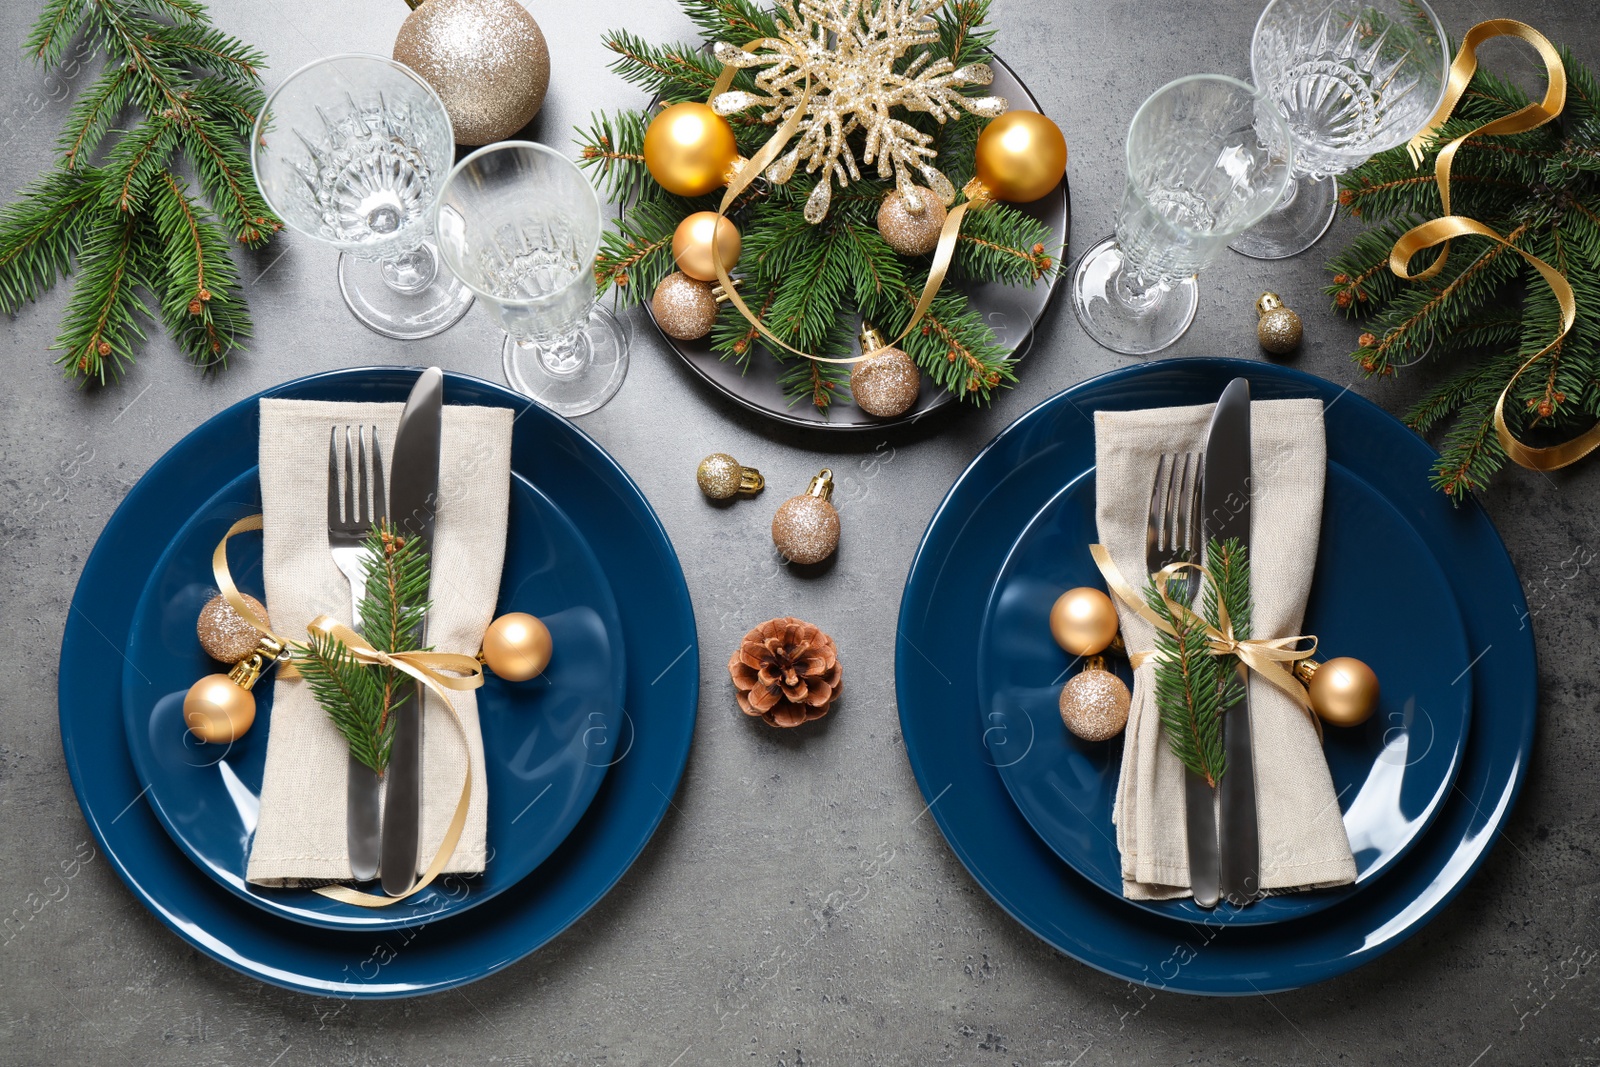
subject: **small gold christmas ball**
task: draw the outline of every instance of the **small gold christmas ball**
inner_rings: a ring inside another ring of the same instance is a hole
[[[687,216],[675,230],[672,245],[674,259],[681,272],[694,279],[708,282],[718,280],[716,264],[719,259],[725,271],[731,271],[739,260],[742,242],[738,229],[730,220],[711,211],[701,211]]]
[[[537,23],[517,0],[427,0],[402,23],[392,56],[418,74],[439,94],[450,117],[457,143],[480,146],[509,137],[533,120],[545,99],[550,77],[550,61],[546,41]]]
[[[224,663],[235,664],[249,657],[258,647],[260,633],[235,611],[219,593],[208,601],[202,608],[197,621],[197,632],[201,645],[209,656]],[[263,622],[270,622],[265,606],[249,595],[240,593],[244,600]]]
[[[974,152],[978,180],[997,199],[1019,204],[1038,200],[1054,190],[1063,178],[1068,158],[1068,149],[1060,128],[1044,115],[1028,111],[1009,111],[988,124],[979,138]]]
[[[1064,724],[1075,736],[1088,741],[1103,741],[1115,736],[1125,728],[1128,719],[1131,697],[1127,686],[1114,674],[1100,666],[1092,665],[1067,681],[1059,695],[1059,710]]]
[[[922,255],[932,252],[936,247],[947,216],[947,210],[931,192],[922,195],[923,209],[916,213],[909,211],[900,191],[892,191],[884,198],[877,217],[878,228],[888,244],[901,255]]]
[[[522,612],[513,612],[498,617],[490,625],[483,638],[482,659],[498,677],[515,682],[529,681],[539,675],[547,668],[552,652],[552,637],[546,625],[536,617]]]
[[[785,557],[794,563],[811,564],[820,562],[836,550],[840,535],[840,521],[837,511],[830,502],[818,496],[807,494],[791,498],[779,506],[772,521],[771,530],[774,544]]]
[[[1079,587],[1064,592],[1055,602],[1050,612],[1049,623],[1052,635],[1061,647],[1075,656],[1095,655],[1103,651],[1110,645],[1118,630],[1118,619],[1114,605],[1109,596],[1101,590],[1090,587]]]
[[[1345,727],[1356,726],[1366,721],[1378,707],[1380,688],[1376,675],[1363,661],[1342,656],[1322,663],[1312,676],[1308,688],[1313,710],[1325,722],[1331,725]]]
[[[647,130],[642,149],[647,169],[659,184],[669,192],[686,197],[702,196],[726,184],[730,169],[738,158],[738,151],[731,125],[704,103],[684,102],[668,107],[658,114]]]
[[[714,324],[719,308],[709,283],[692,278],[681,272],[673,272],[662,279],[652,298],[651,307],[659,327],[671,337],[682,340],[693,340],[706,336]]]
[[[714,453],[704,458],[697,469],[696,479],[701,492],[709,498],[718,500],[731,498],[736,495],[753,495],[764,489],[764,478],[758,470],[741,465],[733,456],[725,453]]]
[[[1260,346],[1268,352],[1279,355],[1286,355],[1295,351],[1301,343],[1303,335],[1303,325],[1299,316],[1283,304],[1277,294],[1268,292],[1262,295],[1257,301],[1258,323],[1257,330]]]
[[[888,348],[876,355],[853,364],[850,376],[851,394],[856,404],[869,414],[880,417],[895,417],[907,411],[917,399],[920,389],[920,372],[910,357],[899,348]]]
[[[255,699],[252,693],[243,688],[225,674],[211,674],[194,683],[186,695],[183,705],[184,720],[193,736],[205,743],[229,743],[243,736],[253,723],[255,715]]]

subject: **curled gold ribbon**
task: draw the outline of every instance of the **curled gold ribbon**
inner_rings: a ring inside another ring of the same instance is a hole
[[[1569,440],[1547,447],[1531,447],[1515,439],[1504,418],[1504,406],[1517,380],[1538,361],[1557,352],[1576,321],[1576,299],[1572,287],[1560,271],[1478,221],[1451,213],[1450,175],[1455,155],[1463,143],[1476,137],[1527,132],[1556,118],[1565,107],[1567,76],[1559,54],[1550,41],[1533,28],[1514,20],[1496,18],[1470,28],[1451,67],[1444,97],[1426,126],[1408,143],[1407,150],[1415,166],[1421,167],[1424,153],[1434,143],[1439,129],[1455,110],[1477,68],[1476,49],[1487,40],[1508,35],[1526,41],[1537,50],[1546,67],[1547,89],[1543,100],[1479,126],[1447,143],[1439,152],[1434,167],[1444,215],[1410,229],[1395,242],[1389,261],[1390,270],[1404,281],[1424,281],[1438,274],[1444,267],[1453,237],[1484,236],[1516,252],[1537,270],[1555,294],[1561,313],[1561,330],[1555,338],[1520,365],[1498,397],[1492,416],[1497,439],[1512,461],[1528,469],[1546,471],[1568,466],[1600,447],[1600,424]],[[1440,245],[1439,255],[1429,267],[1412,275],[1409,263],[1419,251]]]
[[[1308,693],[1285,665],[1314,655],[1318,640],[1309,634],[1275,638],[1237,638],[1225,605],[1218,599],[1219,626],[1215,626],[1167,593],[1168,582],[1183,570],[1194,570],[1215,586],[1216,580],[1211,571],[1198,563],[1174,563],[1155,573],[1153,580],[1157,594],[1170,614],[1200,628],[1207,635],[1209,652],[1215,656],[1231,655],[1288,695],[1305,712],[1321,740],[1322,731],[1319,719],[1313,712]],[[1150,606],[1121,575],[1105,545],[1090,545],[1090,553],[1112,593],[1140,617],[1158,630],[1176,637],[1176,629]],[[1135,669],[1147,662],[1160,662],[1162,656],[1157,650],[1135,651],[1129,650],[1130,663]],[[1299,647],[1309,640],[1310,648]]]
[[[343,885],[318,886],[315,893],[355,906],[381,908],[407,898],[426,888],[447,866],[463,831],[470,806],[472,786],[472,754],[465,726],[448,692],[470,691],[483,685],[482,667],[475,657],[450,653],[415,651],[387,653],[377,649],[354,631],[327,614],[317,616],[307,627],[312,637],[332,637],[342,642],[359,663],[390,667],[405,673],[438,695],[450,713],[468,757],[460,798],[440,845],[426,871],[404,892],[394,896],[364,893]],[[214,578],[226,602],[254,629],[282,645],[286,650],[303,651],[309,647],[306,643],[287,641],[272,632],[267,623],[246,602],[231,577],[226,552],[228,542],[234,534],[263,529],[263,515],[257,514],[235,522],[217,545],[212,560]],[[290,659],[280,657],[279,678],[301,677]]]

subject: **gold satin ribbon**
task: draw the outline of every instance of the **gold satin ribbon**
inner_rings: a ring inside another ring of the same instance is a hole
[[[482,667],[475,657],[450,653],[415,651],[388,653],[378,650],[353,630],[326,614],[317,616],[307,627],[312,636],[332,637],[342,642],[362,664],[395,668],[419,682],[439,696],[450,713],[467,755],[467,765],[459,801],[438,850],[426,871],[405,892],[394,896],[364,893],[343,885],[316,886],[315,893],[358,907],[382,908],[413,895],[430,885],[449,862],[463,832],[470,806],[472,785],[472,755],[465,726],[449,695],[449,691],[470,691],[483,685]],[[213,575],[226,602],[254,629],[282,645],[285,650],[306,650],[307,644],[287,641],[272,632],[267,623],[257,615],[241,595],[230,575],[225,548],[233,535],[263,528],[263,516],[258,514],[234,522],[213,552]],[[279,676],[285,679],[301,677],[290,659],[280,657]]]
[[[1450,141],[1438,153],[1434,170],[1444,212],[1443,216],[1418,225],[1398,238],[1388,261],[1393,274],[1406,281],[1424,281],[1443,270],[1453,237],[1484,236],[1518,253],[1537,270],[1555,294],[1561,312],[1562,330],[1552,341],[1521,364],[1495,402],[1493,421],[1497,438],[1513,462],[1532,470],[1549,471],[1570,465],[1600,447],[1600,424],[1565,442],[1540,449],[1523,444],[1513,436],[1504,418],[1504,406],[1517,380],[1539,360],[1557,351],[1576,321],[1576,299],[1570,283],[1552,265],[1516,246],[1485,224],[1451,213],[1450,175],[1455,155],[1463,143],[1476,137],[1527,132],[1556,118],[1565,107],[1567,76],[1557,50],[1541,33],[1516,20],[1494,19],[1470,28],[1450,69],[1446,90],[1438,108],[1424,128],[1406,147],[1415,166],[1420,167],[1426,150],[1434,143],[1438,131],[1457,106],[1477,68],[1476,49],[1487,40],[1507,35],[1531,43],[1545,63],[1548,87],[1543,100],[1482,125]],[[1409,263],[1419,251],[1441,245],[1436,262],[1416,274],[1409,273]]]
[[[1170,614],[1200,628],[1208,637],[1208,651],[1215,656],[1234,655],[1250,669],[1290,696],[1305,713],[1315,729],[1320,742],[1322,735],[1320,721],[1313,711],[1307,691],[1285,665],[1314,656],[1318,640],[1310,634],[1268,639],[1236,637],[1225,605],[1218,599],[1219,625],[1215,626],[1167,593],[1168,582],[1183,570],[1193,570],[1215,586],[1216,581],[1211,571],[1200,564],[1174,563],[1156,573],[1152,578],[1157,594]],[[1104,545],[1090,545],[1090,553],[1112,593],[1140,617],[1161,632],[1176,637],[1178,632],[1141,597],[1120,573]],[[1157,650],[1135,651],[1129,649],[1129,660],[1135,669],[1147,662],[1158,662],[1163,658]],[[1311,643],[1309,648],[1300,647],[1306,640]]]

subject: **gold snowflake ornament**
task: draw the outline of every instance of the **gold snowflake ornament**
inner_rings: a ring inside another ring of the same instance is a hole
[[[753,53],[726,42],[718,42],[714,52],[719,62],[741,68],[765,67],[754,79],[759,92],[731,91],[717,95],[710,106],[724,117],[754,106],[766,107],[763,122],[780,124],[800,105],[809,76],[811,91],[793,146],[766,170],[767,179],[779,185],[790,180],[800,165],[821,176],[803,211],[806,220],[816,225],[828,214],[834,178],[842,188],[862,176],[849,137],[858,130],[866,132],[860,164],[876,166],[879,179],[893,179],[909,210],[921,211],[923,193],[928,190],[947,206],[955,200],[954,186],[931,162],[937,154],[932,136],[893,116],[894,108],[929,113],[942,123],[968,112],[991,119],[1006,111],[1007,101],[997,96],[970,98],[958,91],[966,85],[990,85],[994,71],[982,62],[958,68],[949,60],[925,51],[899,72],[896,63],[912,48],[936,42],[940,36],[931,16],[946,0],[779,0],[780,37],[762,39],[763,52]],[[914,182],[919,174],[928,187],[925,191]]]

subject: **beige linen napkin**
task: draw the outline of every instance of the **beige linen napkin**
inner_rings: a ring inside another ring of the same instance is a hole
[[[1252,518],[1250,546],[1253,636],[1264,638],[1299,634],[1314,570],[1325,481],[1325,440],[1320,399],[1252,402]],[[1281,890],[1347,884],[1357,873],[1327,765],[1315,732],[1303,709],[1270,683],[1252,674],[1249,681],[1263,890]],[[1184,769],[1165,743],[1153,697],[1153,665],[1145,664],[1136,673],[1114,814],[1126,896],[1132,899],[1164,899],[1191,895],[1185,825]],[[1145,551],[1149,496],[1161,453],[1201,452],[1215,405],[1095,413],[1097,533],[1124,577],[1142,593],[1146,582]],[[1154,628],[1118,603],[1122,632],[1130,650],[1154,648]]]
[[[337,403],[265,399],[260,402],[260,474],[264,521],[264,574],[266,601],[274,631],[289,640],[305,640],[307,623],[323,612],[350,623],[350,586],[329,555],[326,518],[327,450],[331,426],[377,425],[387,474],[402,403]],[[436,518],[427,642],[440,651],[475,655],[496,604],[505,545],[509,498],[512,411],[502,408],[447,405],[443,407],[439,506]],[[347,745],[301,679],[276,680],[258,824],[248,862],[248,882],[282,887],[350,878],[346,833]],[[468,758],[460,735],[439,697],[429,692],[424,705],[423,804],[418,874],[432,862],[457,805]],[[446,872],[481,872],[486,862],[486,791],[482,745],[474,692],[451,694],[470,743],[474,777],[468,819]]]

